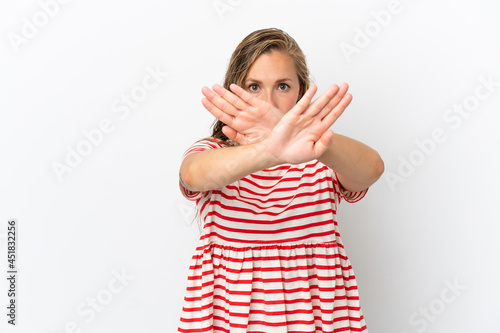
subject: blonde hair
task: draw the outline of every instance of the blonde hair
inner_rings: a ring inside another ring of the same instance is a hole
[[[299,100],[310,86],[309,71],[304,54],[295,40],[285,32],[276,28],[269,28],[254,31],[242,40],[232,54],[225,76],[223,87],[229,90],[229,86],[233,83],[243,88],[243,85],[247,77],[248,72],[253,63],[260,55],[270,53],[274,50],[280,51],[290,56],[294,63],[300,86]],[[212,137],[222,140],[225,142],[229,139],[222,131],[222,127],[226,125],[217,119],[212,126]]]

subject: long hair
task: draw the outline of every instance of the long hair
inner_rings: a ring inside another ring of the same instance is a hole
[[[269,28],[254,31],[242,40],[233,53],[230,59],[223,84],[224,88],[229,90],[229,86],[233,83],[243,88],[243,85],[247,77],[248,72],[253,63],[260,55],[270,53],[274,50],[280,51],[290,56],[293,60],[299,81],[300,87],[299,100],[310,86],[309,71],[307,66],[305,56],[295,40],[285,32],[276,28]],[[228,137],[221,131],[225,124],[218,119],[212,124],[212,132],[211,136],[227,143]]]

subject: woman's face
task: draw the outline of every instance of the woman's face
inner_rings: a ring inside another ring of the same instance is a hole
[[[243,88],[254,96],[268,102],[286,114],[298,101],[300,90],[299,81],[292,58],[283,52],[274,50],[269,53],[260,55],[251,66],[248,72]]]

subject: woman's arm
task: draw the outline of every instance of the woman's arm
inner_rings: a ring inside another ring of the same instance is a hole
[[[195,191],[205,191],[223,187],[254,172],[274,166],[273,161],[267,153],[263,145],[259,143],[248,145],[206,150],[202,152],[192,153],[185,157],[181,165],[179,177],[181,182],[188,190]]]
[[[340,183],[344,189],[351,191],[361,191],[367,188],[377,181],[384,171],[384,162],[376,151],[368,146],[360,142],[342,135],[334,133],[332,140],[332,144],[318,160],[328,166],[336,172]]]

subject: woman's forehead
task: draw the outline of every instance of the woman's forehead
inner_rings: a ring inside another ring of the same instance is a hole
[[[280,51],[274,51],[260,55],[254,62],[247,73],[247,80],[253,79],[255,81],[259,81],[264,78],[275,80],[283,80],[288,79],[292,80],[297,79],[297,75],[293,59],[287,54]]]

